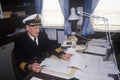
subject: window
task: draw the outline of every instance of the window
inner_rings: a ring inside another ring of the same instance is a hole
[[[120,32],[120,0],[99,0],[99,2],[96,8],[93,13],[94,15],[104,17],[108,19],[109,29],[111,32]],[[94,26],[95,31],[104,31],[105,29],[104,21],[100,20],[96,18],[93,19],[92,17],[92,21]]]
[[[42,16],[42,21],[44,28],[52,28],[63,29],[64,23],[64,16],[62,12],[61,7],[59,3],[59,0],[43,0]]]

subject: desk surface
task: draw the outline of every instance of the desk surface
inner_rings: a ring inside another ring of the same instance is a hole
[[[33,73],[35,72],[31,73],[31,74],[27,76],[25,80],[29,80],[33,77],[39,78],[45,80],[66,80],[68,79],[64,79],[60,77],[53,76],[48,74],[42,73]],[[109,75],[109,77],[113,77],[114,79],[115,80],[120,80],[118,77],[120,76],[117,75]],[[53,56],[51,56],[54,58],[57,58]],[[56,74],[55,73],[55,75],[56,75]]]
[[[65,79],[53,76],[47,74],[41,73],[31,73],[28,77],[27,76],[25,80],[29,80],[33,77],[42,78],[40,79],[49,80],[67,80]],[[110,52],[109,51],[107,52],[110,53],[105,56],[104,57],[103,61],[104,60],[107,61],[105,60],[110,61],[114,61],[115,63],[117,62],[113,60],[117,59],[115,57],[114,51],[112,50],[110,50]],[[119,74],[117,75],[109,75],[109,76],[114,78],[114,80],[120,80],[119,78]]]
[[[53,76],[47,74],[41,73],[35,73],[33,72],[27,76],[24,80],[29,80],[33,77],[35,77],[45,80],[67,80],[65,79]]]

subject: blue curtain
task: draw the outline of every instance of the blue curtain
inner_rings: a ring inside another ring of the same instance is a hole
[[[83,25],[82,33],[80,33],[84,36],[86,36],[90,34],[94,34],[95,32],[94,31],[89,17],[85,17]],[[99,0],[85,0],[84,8],[83,11],[91,14],[95,8]]]
[[[68,21],[69,13],[69,0],[59,0],[63,14],[64,14],[65,21],[64,24],[65,24],[64,27],[64,34],[66,35],[70,35],[72,33],[71,26],[70,22]]]
[[[36,12],[40,14],[41,14],[42,6],[43,0],[34,0]],[[43,26],[41,24],[40,29],[40,31],[43,31]]]
[[[65,19],[64,32],[65,35],[70,35],[72,32],[71,28],[71,24],[68,20],[69,14],[69,0],[64,0],[64,15]]]
[[[36,12],[39,13],[41,13],[42,8],[42,4],[43,0],[34,0]]]

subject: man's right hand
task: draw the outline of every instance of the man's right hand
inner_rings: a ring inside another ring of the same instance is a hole
[[[30,64],[28,65],[28,69],[34,72],[38,72],[37,73],[41,71],[43,69],[39,66],[41,65],[37,63],[32,63],[34,64]]]

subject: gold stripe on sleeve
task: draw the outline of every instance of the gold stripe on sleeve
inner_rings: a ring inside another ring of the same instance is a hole
[[[63,50],[60,48],[56,48],[55,51],[59,53],[60,52]]]
[[[27,63],[26,62],[22,62],[20,65],[20,68],[23,72],[25,67],[25,66]]]

